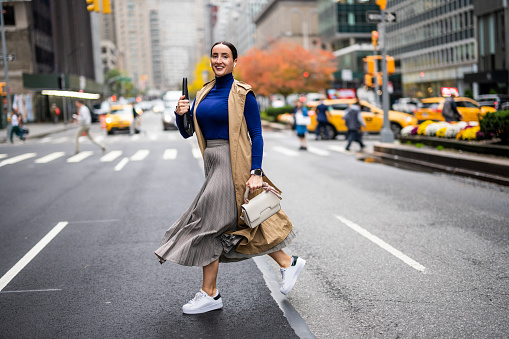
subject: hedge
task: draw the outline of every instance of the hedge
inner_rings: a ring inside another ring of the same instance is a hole
[[[509,142],[509,110],[503,110],[505,111],[500,111],[488,113],[481,119],[479,123],[481,132],[487,135],[491,134],[501,139],[505,143]]]
[[[275,107],[270,107],[265,110],[265,114],[273,119],[273,121],[277,121],[277,117],[281,114],[294,112],[293,111],[293,107],[289,105],[281,107],[273,108]]]

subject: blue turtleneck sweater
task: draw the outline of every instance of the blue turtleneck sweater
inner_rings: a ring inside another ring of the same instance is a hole
[[[222,77],[216,77],[216,81],[215,85],[207,95],[200,103],[196,112],[198,124],[206,140],[223,139],[229,140],[228,117],[228,98],[234,79],[231,73]],[[257,102],[253,93],[249,92],[246,98],[244,110],[244,114],[248,130],[252,145],[252,164],[251,169],[260,169],[262,164],[263,150],[263,143],[261,121],[260,114]],[[185,138],[191,137],[182,128],[183,121],[179,114],[176,119],[181,135]],[[194,101],[191,110],[194,111]]]

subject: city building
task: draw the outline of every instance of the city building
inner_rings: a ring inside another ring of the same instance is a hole
[[[63,89],[88,93],[102,93],[102,68],[100,64],[99,21],[87,11],[85,1],[70,4],[67,0],[33,0],[21,2],[3,2],[6,45],[6,53],[14,55],[14,60],[7,64],[12,107],[18,110],[26,121],[48,121],[50,117],[49,107],[54,101],[67,113],[73,109],[73,101],[68,99],[63,106],[63,97],[43,95],[42,90],[58,90]],[[5,113],[2,120],[5,124]]]
[[[478,59],[476,35],[476,22],[474,14],[473,0],[438,0],[432,1],[410,0],[388,0],[386,11],[396,13],[397,22],[387,24],[387,53],[400,61],[400,66],[404,96],[413,97],[432,97],[441,95],[441,87],[457,87],[460,95],[469,94],[472,90],[471,84],[466,81],[465,74],[476,73]]]
[[[377,31],[377,22],[368,22],[366,14],[367,11],[379,11],[380,9],[375,0],[364,1],[360,0],[345,0],[339,1],[317,0],[317,8],[319,15],[318,28],[320,36],[322,40],[323,47],[333,52],[337,59],[338,63],[338,70],[335,74],[335,82],[334,86],[337,88],[358,88],[364,85],[364,79],[363,58],[374,53],[374,48],[371,42],[371,31]]]
[[[474,98],[481,94],[489,94],[495,92],[498,94],[509,94],[509,74],[508,70],[509,62],[509,9],[506,1],[502,0],[488,1],[482,0],[474,0],[474,14],[477,20],[477,36],[478,68],[476,72],[465,74],[465,82],[472,85]]]
[[[268,49],[272,44],[280,42],[287,42],[299,44],[308,49],[313,49],[322,48],[322,43],[318,33],[318,19],[317,0],[270,0],[259,12],[254,19],[256,26],[256,46],[261,49]]]

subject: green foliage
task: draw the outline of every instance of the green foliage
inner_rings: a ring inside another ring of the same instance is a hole
[[[416,142],[415,147],[420,148],[422,148],[424,145],[421,143],[417,143]]]
[[[484,135],[488,136],[493,135],[493,136],[501,138],[504,143],[509,142],[509,110],[503,110],[505,111],[500,111],[488,113],[480,120],[480,130]]]
[[[272,107],[270,107],[265,110],[264,114],[268,117],[272,118],[273,121],[277,121],[277,117],[281,114],[288,113],[292,113],[293,111],[293,107],[289,105],[286,106],[276,108]]]
[[[471,90],[467,89],[464,92],[464,96],[469,98],[473,99],[473,92]]]
[[[496,90],[492,88],[491,88],[489,92],[489,94],[498,94]]]
[[[439,145],[435,148],[439,151],[440,151],[444,150],[444,146],[440,145]]]

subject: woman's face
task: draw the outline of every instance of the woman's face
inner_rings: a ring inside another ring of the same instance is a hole
[[[212,50],[211,59],[211,65],[214,73],[216,77],[220,77],[232,73],[236,59],[234,60],[232,56],[232,52],[228,46],[221,44],[217,44],[219,45],[214,46]]]

